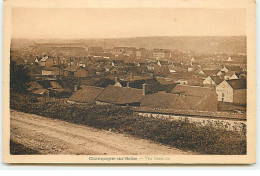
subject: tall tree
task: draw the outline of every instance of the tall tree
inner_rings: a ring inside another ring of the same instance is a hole
[[[29,69],[25,67],[25,66],[21,64],[17,64],[15,61],[11,60],[10,61],[10,89],[11,93],[13,92],[22,93],[26,93],[28,88],[29,88],[30,77],[29,73]]]

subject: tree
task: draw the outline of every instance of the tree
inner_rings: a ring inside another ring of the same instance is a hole
[[[106,87],[110,85],[113,85],[115,82],[112,80],[105,78],[101,78],[93,84],[98,87]]]
[[[24,66],[25,65],[19,64],[18,64],[14,61],[10,60],[10,89],[11,93],[13,92],[22,93],[26,93],[28,88],[29,88],[30,77],[29,73],[29,69]]]

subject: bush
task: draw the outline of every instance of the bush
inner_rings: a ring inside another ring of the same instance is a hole
[[[224,129],[218,129],[211,126],[197,126],[194,124],[184,121],[171,121],[162,119],[158,119],[150,117],[144,117],[133,115],[132,111],[127,107],[109,106],[93,105],[95,104],[87,105],[81,105],[71,104],[61,101],[61,102],[54,99],[45,100],[43,99],[38,102],[32,101],[35,98],[28,95],[11,95],[10,108],[29,113],[31,113],[47,117],[66,121],[77,124],[81,124],[101,129],[111,129],[118,132],[130,134],[137,137],[147,139],[172,146],[185,151],[191,151],[202,154],[240,155],[246,154],[246,133],[240,133],[233,131],[228,131]]]

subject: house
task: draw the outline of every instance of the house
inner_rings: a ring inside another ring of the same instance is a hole
[[[45,57],[41,57],[43,58],[38,62],[39,66],[50,67],[54,65],[54,59],[47,56],[43,56]]]
[[[150,71],[154,71],[154,69],[155,69],[153,64],[151,63],[150,62],[147,66],[147,70]]]
[[[223,71],[220,70],[217,74],[217,76],[221,76],[225,74],[227,72]]]
[[[203,75],[208,76],[216,76],[218,74],[219,70],[203,70],[204,75],[203,73]]]
[[[227,61],[231,62],[229,61],[233,61],[231,57],[229,56],[227,60]]]
[[[246,80],[244,79],[233,79],[231,80],[225,80],[220,83],[216,88],[216,92],[218,96],[218,101],[233,103],[238,104],[246,104],[246,92],[247,94],[246,87]]]
[[[103,67],[107,64],[107,60],[105,59],[100,59],[96,60],[96,65],[102,67]]]
[[[218,85],[221,81],[222,83],[222,79],[220,77],[216,76],[208,76],[208,77],[204,79],[203,84],[205,86],[209,86]]]
[[[143,96],[143,97],[141,100],[141,107],[155,108],[166,109],[184,110],[188,110],[190,109],[188,105],[186,105],[186,104],[181,96],[176,95],[169,93],[165,93],[161,92],[159,93],[151,94]]]
[[[226,80],[233,79],[239,79],[240,75],[241,74],[237,74],[239,73],[232,71],[227,72],[224,76],[225,81]]]
[[[154,68],[153,73],[155,74],[153,75],[160,76],[164,76],[165,77],[170,74],[170,72],[168,66],[159,66],[155,65]]]
[[[103,67],[105,70],[105,72],[109,72],[111,68],[112,68],[114,67],[109,64],[107,64]]]
[[[135,54],[137,59],[140,59],[145,57],[145,48],[139,48],[141,49],[136,49]]]
[[[86,77],[88,76],[88,72],[84,67],[80,66],[71,66],[67,67],[64,71],[64,75],[67,76],[72,76],[81,78]]]
[[[227,73],[229,71],[227,67],[224,65],[224,66],[220,71]]]
[[[69,98],[68,102],[71,103],[81,103],[90,104],[95,103],[97,97],[101,94],[104,89],[105,88],[90,86],[81,86],[81,89],[74,92],[70,98]]]
[[[32,93],[38,96],[43,96],[48,97],[49,95],[49,90],[45,89],[41,88],[43,89],[38,89],[33,91]]]
[[[139,67],[146,67],[147,65],[148,64],[144,61],[142,62],[138,62],[137,65]]]
[[[155,50],[153,53],[153,58],[156,59],[161,59],[165,58],[165,52],[162,50]]]
[[[113,60],[111,63],[111,64],[113,67],[118,66],[124,66],[125,65],[124,60]]]
[[[29,81],[29,86],[28,91],[30,91],[30,92],[34,91],[38,89],[42,89],[43,88],[40,84],[35,81],[31,81],[30,83]]]
[[[168,65],[168,61],[166,60],[157,60],[157,65],[161,67],[162,66],[167,66]]]
[[[125,76],[121,76],[121,79],[118,79],[118,77],[115,77],[115,85],[118,81],[120,83],[121,87],[130,87],[135,88],[142,89],[142,85],[148,83],[153,80],[153,78],[145,76],[134,76],[134,75],[130,73],[130,74]]]
[[[182,85],[176,85],[170,93],[178,95],[182,97],[187,106],[188,105],[191,110],[206,111],[217,111],[217,102],[218,98],[216,93],[213,89],[205,87],[196,86]]]
[[[140,102],[142,98],[143,95],[145,95],[146,88],[144,84],[143,86],[143,89],[139,89],[127,87],[123,87],[109,86],[102,91],[100,95],[96,98],[96,103],[99,104],[110,104],[124,106],[128,105],[131,106],[140,106]]]
[[[154,49],[152,53],[152,55],[153,59],[160,60],[161,59],[170,58],[171,56],[171,52],[169,50],[159,49]]]
[[[233,71],[239,73],[242,71],[241,67],[239,66],[228,66],[226,67],[230,73],[230,71]]]
[[[135,55],[135,52],[136,48],[132,47],[114,47],[113,55],[114,54],[116,56],[123,55],[128,57],[131,56]]]
[[[181,85],[187,85],[188,83],[188,79],[181,78],[177,80],[177,84],[178,83]]]
[[[115,77],[115,82],[114,86],[119,87],[123,87],[121,83],[120,82],[118,77]],[[129,83],[129,82],[128,81],[128,83]],[[128,85],[128,87],[129,87],[129,86]]]
[[[239,67],[241,66],[225,66],[220,70],[223,71],[226,73],[230,71],[234,71],[238,73],[239,73],[243,70]]]
[[[189,66],[187,70],[188,72],[192,72],[195,71],[195,67],[191,66]]]
[[[184,79],[180,81],[185,81],[185,79],[187,80],[186,84],[188,85],[197,86],[203,86],[203,83],[204,79],[200,77],[198,77],[192,76],[194,77],[189,77]]]
[[[177,73],[177,71],[175,69],[173,64],[168,66],[170,74],[171,73]]]
[[[155,79],[160,85],[161,89],[158,90],[163,90],[167,92],[171,92],[171,91],[177,84],[173,79],[162,77],[155,77]]]
[[[59,76],[63,75],[63,69],[59,68],[60,67],[56,67],[52,66],[54,67],[46,67],[42,69],[42,75],[45,76]]]
[[[50,81],[51,87],[52,90],[57,92],[61,92],[65,91],[61,85],[56,81]]]
[[[90,58],[88,59],[87,60],[85,64],[87,68],[88,67],[90,69],[95,69],[96,66],[94,61]]]
[[[117,74],[115,75],[120,74],[120,70],[116,67],[111,66],[113,67],[111,68],[110,69],[110,73],[113,74]]]

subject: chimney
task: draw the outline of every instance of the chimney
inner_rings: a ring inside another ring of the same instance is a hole
[[[146,95],[146,90],[147,92],[146,88],[146,84],[142,84],[142,95]]]
[[[115,77],[115,84],[118,83],[118,77]]]
[[[75,93],[78,89],[78,86],[76,85],[74,85],[74,91]]]
[[[126,87],[129,88],[130,86],[129,87],[129,82],[128,80],[127,85]]]

